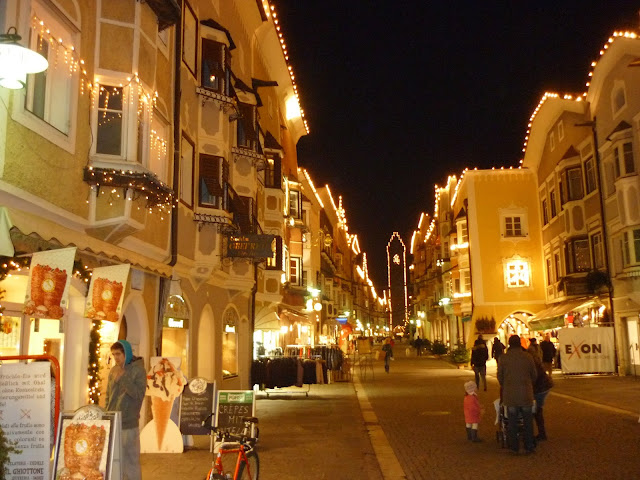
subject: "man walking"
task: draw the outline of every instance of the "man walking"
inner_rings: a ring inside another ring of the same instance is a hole
[[[488,349],[482,335],[478,335],[473,347],[471,357],[471,365],[473,368],[475,375],[475,380],[478,391],[480,388],[480,377],[482,380],[485,392],[487,390],[486,375],[486,363],[488,359]]]
[[[499,358],[497,374],[501,389],[502,404],[506,407],[508,420],[507,439],[508,445],[512,452],[517,454],[519,450],[519,443],[517,434],[518,426],[518,417],[522,415],[524,444],[526,453],[535,453],[535,441],[533,433],[533,409],[534,400],[533,385],[537,377],[537,373],[534,361],[531,355],[522,348],[519,335],[513,335],[508,340],[509,347],[506,353]]]
[[[540,347],[542,354],[542,364],[546,373],[550,376],[552,375],[553,366],[553,362],[556,355],[556,349],[554,345],[550,339],[550,335],[547,333],[544,340],[540,343]]]
[[[423,342],[419,335],[418,335],[414,342],[415,348],[416,346],[417,356],[421,356],[421,350]]]
[[[106,410],[111,411],[120,411],[122,419],[122,471],[124,480],[141,480],[139,419],[141,406],[146,392],[146,375],[143,358],[134,357],[130,343],[125,340],[119,340],[111,346],[111,352],[116,364],[111,370],[109,374],[106,398]]]

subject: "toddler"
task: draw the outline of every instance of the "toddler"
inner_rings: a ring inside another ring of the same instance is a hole
[[[464,384],[465,391],[464,404],[464,413],[466,425],[467,437],[468,440],[474,442],[478,442],[482,441],[478,437],[478,427],[482,413],[482,409],[477,396],[477,384],[473,381],[469,381]]]

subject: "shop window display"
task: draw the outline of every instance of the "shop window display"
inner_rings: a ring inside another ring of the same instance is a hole
[[[21,321],[21,317],[15,317],[4,315],[0,318],[0,356],[15,356],[20,354],[20,343]]]
[[[163,319],[162,344],[162,355],[165,357],[177,357],[182,359],[181,370],[188,375],[188,353],[189,325],[190,311],[184,299],[179,295],[172,295],[168,298]]]
[[[236,311],[230,308],[224,315],[222,338],[222,368],[224,377],[228,377],[237,375],[237,340],[238,316]]]

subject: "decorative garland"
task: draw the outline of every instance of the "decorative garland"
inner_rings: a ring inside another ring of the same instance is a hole
[[[89,355],[88,374],[88,379],[89,383],[88,387],[89,397],[89,402],[92,404],[99,404],[100,394],[100,383],[101,379],[100,374],[100,368],[99,357],[101,342],[100,330],[103,322],[99,320],[93,320],[92,329],[90,333]]]

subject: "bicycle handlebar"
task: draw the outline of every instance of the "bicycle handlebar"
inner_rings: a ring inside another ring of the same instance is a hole
[[[251,437],[246,435],[234,435],[227,431],[214,426],[210,425],[210,419],[215,415],[211,412],[202,422],[202,427],[206,428],[210,430],[222,439],[239,442],[245,444],[253,444],[257,439]],[[258,417],[243,417],[241,419],[245,426],[245,432],[250,429],[250,425],[258,423]]]

